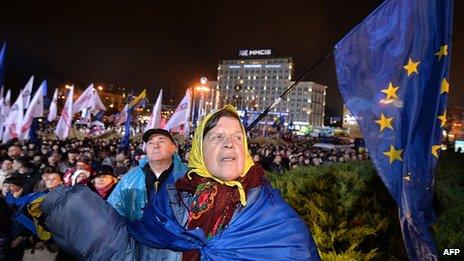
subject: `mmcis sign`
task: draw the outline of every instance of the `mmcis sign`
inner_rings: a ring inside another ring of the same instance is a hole
[[[243,50],[239,50],[239,56],[247,57],[248,56],[267,56],[271,55],[272,51],[271,49],[241,49]]]

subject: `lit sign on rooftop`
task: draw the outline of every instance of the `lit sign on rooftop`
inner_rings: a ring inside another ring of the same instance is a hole
[[[267,56],[271,55],[272,51],[271,49],[241,49],[243,50],[239,50],[239,56],[243,57],[254,56]]]

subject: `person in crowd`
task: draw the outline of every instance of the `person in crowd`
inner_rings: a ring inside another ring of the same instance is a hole
[[[80,184],[87,185],[90,181],[91,176],[90,172],[86,170],[80,169],[81,170],[77,170],[72,174],[71,179],[71,185],[69,186],[74,186]]]
[[[123,216],[133,221],[141,218],[147,201],[152,201],[154,197],[162,197],[162,202],[167,200],[164,192],[168,184],[172,184],[178,179],[184,175],[187,170],[186,165],[181,162],[180,158],[176,153],[177,147],[171,134],[167,131],[163,129],[150,129],[145,132],[142,138],[145,143],[146,158],[140,160],[139,165],[133,168],[126,174],[125,174],[107,201]],[[164,193],[158,193],[161,189]]]
[[[14,159],[22,155],[22,149],[20,145],[14,144],[9,146],[7,154],[9,158]]]
[[[282,158],[280,154],[276,154],[273,161],[270,165],[269,169],[271,172],[275,172],[279,174],[283,174],[284,171],[286,171],[286,169],[282,162]]]
[[[65,236],[56,239],[59,244],[73,251],[75,255],[83,259],[104,260],[108,259],[121,260],[148,260],[143,251],[149,247],[154,251],[170,251],[172,255],[150,255],[150,257],[164,258],[170,260],[263,260],[269,259],[282,260],[320,260],[315,245],[307,227],[292,208],[283,200],[277,190],[273,189],[260,166],[253,163],[247,149],[247,140],[244,128],[236,111],[231,105],[206,116],[196,131],[189,160],[189,172],[165,190],[153,186],[150,199],[143,210],[141,218],[128,223],[126,218],[118,214],[101,199],[97,200],[85,186],[71,188],[59,187],[46,196],[40,207],[47,216],[45,223],[52,233]],[[159,155],[159,141],[154,136],[156,142],[147,146],[148,158]],[[91,234],[82,234],[71,232],[86,228],[92,230],[105,226],[105,233]],[[169,201],[165,202],[159,194],[168,196]],[[112,197],[122,182],[120,182],[110,197]],[[64,201],[68,204],[59,204]]]
[[[92,177],[91,183],[90,187],[92,191],[96,192],[99,196],[105,200],[107,200],[109,196],[116,186],[118,179],[116,175],[114,173],[113,167],[108,165],[101,165],[95,176]]]
[[[88,159],[84,157],[78,157],[76,160],[75,166],[71,168],[70,168],[65,172],[63,177],[65,186],[72,186],[72,176],[76,177],[80,174],[74,175],[77,171],[84,170],[91,174],[86,178],[90,178],[93,174],[94,172],[90,166],[88,162]]]
[[[15,171],[12,175],[13,176],[23,179],[23,186],[22,186],[24,194],[28,194],[34,192],[34,189],[41,180],[41,176],[39,172],[34,167],[30,162],[28,157],[24,156],[21,156],[14,159],[12,166]]]
[[[74,148],[69,150],[68,149],[67,157],[66,161],[64,161],[60,162],[59,169],[60,172],[65,173],[69,170],[68,169],[75,167],[76,163],[77,163],[77,159],[79,152],[79,150]]]
[[[2,185],[4,180],[9,177],[10,177],[14,170],[12,167],[12,160],[9,158],[4,158],[1,164],[0,175],[0,186]]]
[[[114,169],[114,174],[118,177],[120,177],[124,175],[129,170],[127,166],[126,165],[126,157],[124,153],[122,152],[121,152],[116,155],[116,161]]]

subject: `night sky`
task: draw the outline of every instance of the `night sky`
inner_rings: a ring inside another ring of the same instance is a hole
[[[74,4],[63,1],[51,3],[35,0],[33,4],[22,2],[20,7],[16,1],[2,2],[0,13],[0,41],[7,41],[6,86],[19,92],[31,75],[36,75],[36,84],[45,78],[49,81],[49,97],[55,88],[72,82],[81,90],[91,83],[134,89],[134,93],[147,87],[149,97],[153,102],[161,87],[164,91],[164,103],[178,104],[187,87],[197,83],[202,75],[212,80],[216,79],[218,62],[222,59],[237,58],[237,49],[271,48],[277,57],[288,56],[294,58],[295,68],[294,79],[298,78],[307,68],[380,4],[380,0],[267,1],[224,1],[173,1],[157,4],[147,1],[126,5],[122,3],[98,1]],[[464,1],[456,0],[455,6],[449,105],[464,105]],[[328,85],[327,102],[328,115],[341,114],[342,102],[338,91],[333,57],[329,56],[305,80]]]

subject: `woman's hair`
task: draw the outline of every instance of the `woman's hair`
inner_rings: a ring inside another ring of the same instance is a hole
[[[217,125],[218,122],[221,117],[232,117],[238,119],[240,122],[240,120],[237,116],[237,115],[227,110],[223,110],[213,115],[208,121],[205,126],[203,133],[203,139],[207,133],[213,128]]]

